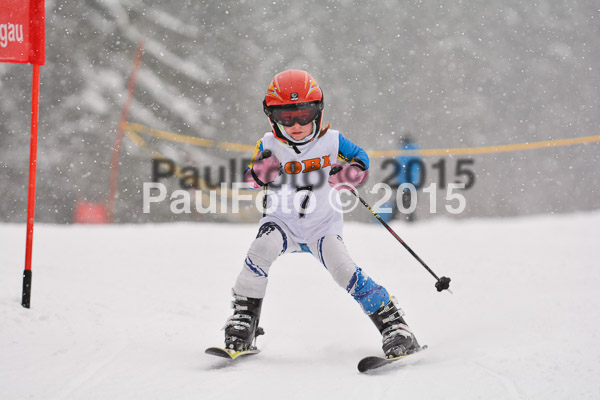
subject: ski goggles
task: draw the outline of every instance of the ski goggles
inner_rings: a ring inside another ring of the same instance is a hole
[[[277,123],[287,127],[291,127],[297,122],[301,125],[305,125],[315,120],[322,108],[319,103],[303,103],[303,104],[289,108],[273,108],[269,110],[269,115],[271,119]]]

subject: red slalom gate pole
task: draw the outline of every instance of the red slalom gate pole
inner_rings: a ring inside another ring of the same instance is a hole
[[[107,202],[107,212],[109,221],[114,223],[114,211],[116,200],[116,196],[118,181],[118,175],[120,152],[122,142],[124,125],[127,121],[130,107],[132,101],[135,88],[137,74],[143,54],[144,44],[144,40],[140,40],[138,43],[136,54],[128,86],[128,93],[122,112],[116,134],[112,157],[110,177],[109,192]]]
[[[35,198],[37,155],[38,124],[39,112],[39,96],[40,74],[40,65],[33,63],[32,94],[31,127],[30,154],[29,173],[28,199],[27,212],[27,224],[25,266],[23,277],[22,306],[26,308],[30,308],[32,276],[32,257],[33,235],[35,212]]]
[[[45,0],[0,0],[0,17],[3,43],[0,47],[0,62],[33,64],[31,124],[29,177],[26,232],[25,268],[23,276],[22,307],[30,308],[32,273],[32,262],[33,228],[35,216],[35,197],[39,108],[40,66],[45,64]],[[6,36],[6,29],[7,25],[9,30]]]

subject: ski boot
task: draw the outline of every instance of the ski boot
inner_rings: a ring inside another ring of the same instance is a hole
[[[412,353],[419,349],[419,345],[415,337],[403,318],[404,312],[395,306],[395,300],[391,299],[388,303],[369,316],[376,326],[382,335],[383,348],[386,358],[392,358]]]
[[[257,336],[264,334],[263,329],[258,326],[262,303],[263,299],[259,299],[240,296],[232,292],[234,299],[232,303],[232,308],[234,309],[234,313],[227,321],[224,327],[225,333],[225,348],[229,350],[239,351],[252,350],[256,350],[255,341]]]

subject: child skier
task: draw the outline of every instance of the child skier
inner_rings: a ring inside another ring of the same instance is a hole
[[[234,351],[253,349],[253,340],[263,332],[258,326],[262,302],[265,295],[269,271],[272,264],[281,254],[297,252],[309,252],[319,260],[332,276],[334,280],[356,300],[383,336],[383,350],[387,358],[414,352],[420,346],[404,320],[402,310],[396,307],[386,289],[376,283],[350,258],[342,239],[343,213],[334,203],[338,198],[338,190],[359,185],[368,177],[369,159],[365,151],[328,126],[321,130],[323,94],[315,80],[306,71],[288,70],[276,75],[269,86],[263,105],[272,129],[257,142],[256,151],[243,178],[253,189],[265,188],[267,211],[261,220],[257,236],[251,245],[233,289],[233,303],[234,313],[227,321],[225,327],[225,348]],[[334,163],[338,157],[347,163],[343,165]]]

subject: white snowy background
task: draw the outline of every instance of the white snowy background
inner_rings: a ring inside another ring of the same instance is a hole
[[[344,238],[355,261],[396,296],[420,342],[429,345],[429,349],[387,369],[367,375],[358,373],[355,365],[363,356],[381,354],[379,333],[347,293],[336,285],[322,266],[309,254],[291,254],[278,259],[272,268],[261,320],[267,335],[259,337],[260,355],[233,363],[203,354],[204,348],[223,343],[222,325],[230,312],[230,291],[256,229],[255,225],[190,224],[102,226],[36,226],[32,304],[29,310],[20,307],[21,274],[24,250],[24,226],[15,224],[0,224],[0,399],[283,399],[354,399],[377,398],[435,399],[600,399],[600,298],[596,292],[600,281],[598,239],[600,235],[600,213],[594,213],[456,222],[440,219],[411,226],[397,223],[392,226],[437,273],[451,277],[453,294],[436,292],[433,278],[378,224],[347,223]]]
[[[597,0],[535,0],[461,1],[383,0],[364,2],[353,0],[303,1],[282,0],[233,2],[150,0],[46,0],[46,64],[41,68],[40,130],[38,168],[38,222],[71,223],[77,201],[105,202],[108,191],[112,150],[138,42],[144,39],[145,46],[129,120],[153,128],[196,137],[253,145],[270,127],[261,107],[266,88],[276,73],[289,68],[309,70],[324,91],[324,121],[367,150],[398,150],[401,135],[410,133],[421,148],[480,147],[600,135],[600,10]],[[558,213],[600,209],[600,176],[594,167],[600,163],[598,144],[524,152],[470,156],[477,181],[465,194],[469,205],[460,218]],[[27,191],[31,66],[0,63],[0,221],[24,222]],[[142,183],[151,179],[151,156],[125,138],[119,177],[119,195],[115,212],[117,223],[195,221],[198,215],[171,215],[167,204],[146,215],[140,212]],[[144,136],[151,147],[183,166],[211,167],[210,182],[219,182],[218,166],[228,167],[230,158],[247,158],[249,154],[177,144]],[[426,185],[443,180],[434,166],[441,157],[426,157]],[[383,159],[373,159],[371,179],[382,180],[393,171],[383,168]],[[456,160],[446,159],[446,181],[465,180],[455,176]],[[163,179],[169,190],[179,189],[178,178]],[[203,219],[219,223],[227,217],[212,214]],[[367,221],[369,216],[355,213],[348,219]]]

